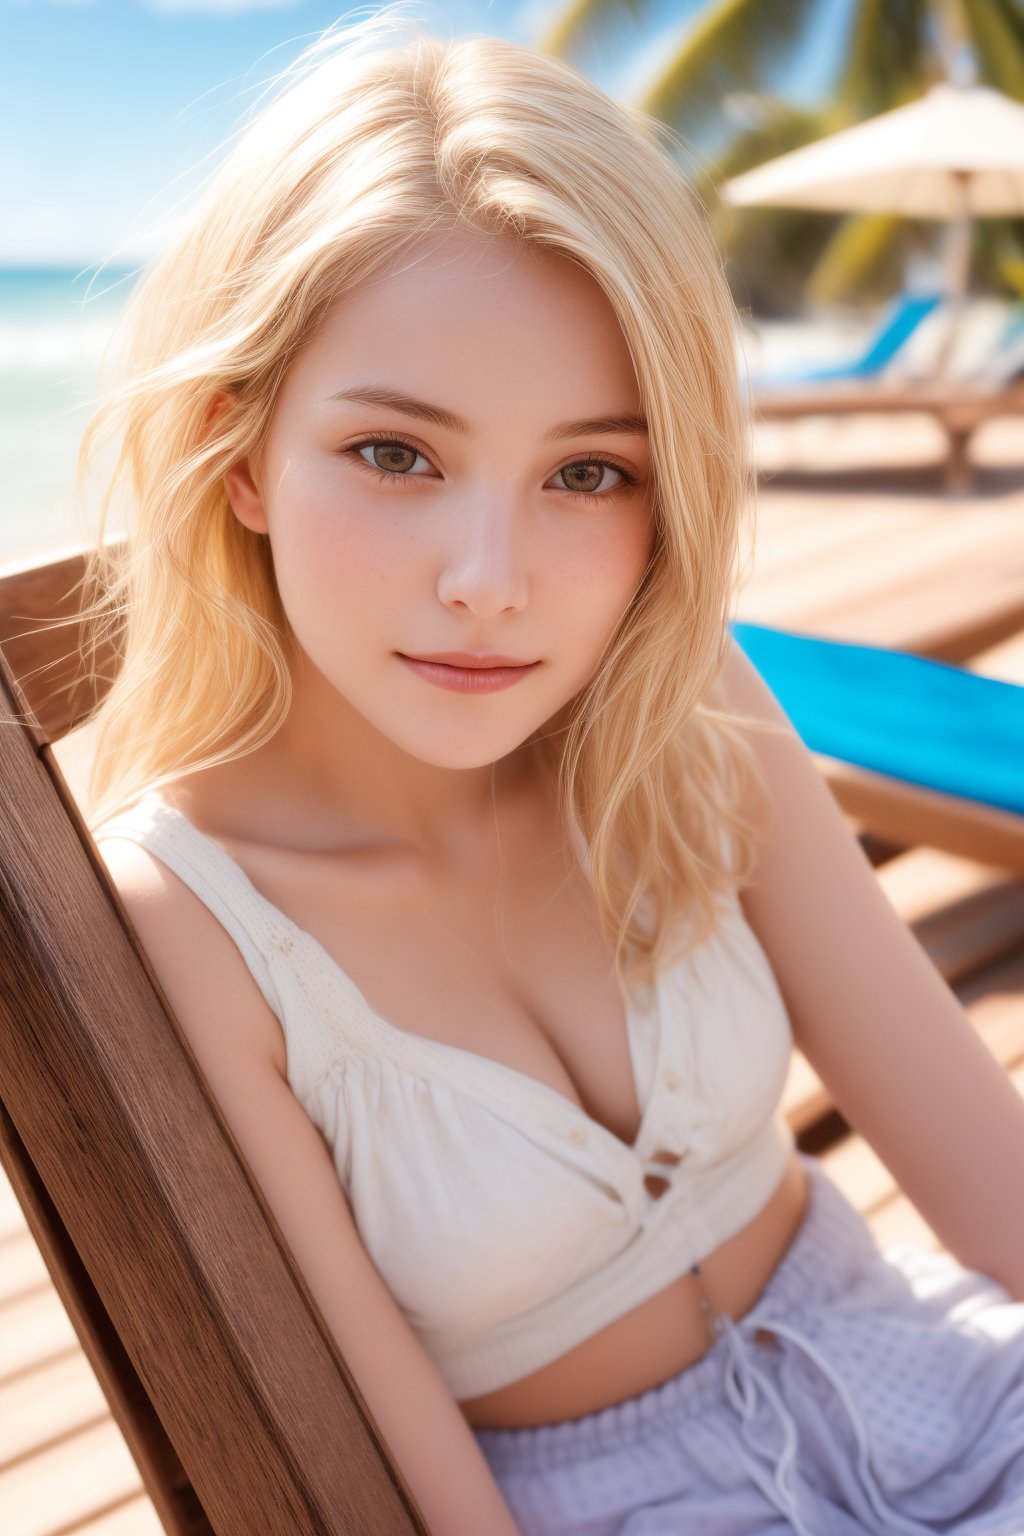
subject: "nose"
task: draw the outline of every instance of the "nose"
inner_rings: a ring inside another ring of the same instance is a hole
[[[493,490],[469,498],[460,516],[453,512],[442,551],[437,584],[438,597],[445,605],[465,607],[482,618],[525,607],[528,593],[528,563],[526,513],[512,496]]]

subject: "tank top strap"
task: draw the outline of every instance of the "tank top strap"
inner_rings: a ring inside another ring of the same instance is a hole
[[[121,837],[140,844],[162,860],[204,903],[231,936],[270,1008],[281,1018],[282,1006],[269,958],[276,949],[290,947],[282,943],[282,924],[272,905],[263,898],[242,869],[224,849],[166,804],[155,791],[148,791],[129,809],[111,816],[90,831],[96,844],[107,838]]]

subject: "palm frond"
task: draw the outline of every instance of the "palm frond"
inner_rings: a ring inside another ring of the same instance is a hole
[[[779,97],[762,94],[755,98],[759,106],[760,126],[735,134],[725,147],[708,164],[708,174],[719,184],[763,163],[823,138],[845,124],[837,120],[835,109],[831,103],[815,109],[797,108]]]
[[[980,76],[1001,91],[1018,100],[1024,100],[1024,10],[1012,0],[961,0],[971,39],[977,56]]]
[[[557,12],[545,30],[535,42],[535,46],[540,50],[558,57],[568,57],[580,43],[626,11],[639,19],[652,9],[653,0],[568,0]]]
[[[941,67],[930,36],[931,26],[936,20],[936,0],[857,0],[842,69],[836,85],[836,98],[848,114],[849,122],[877,115],[921,94],[923,87],[941,77]]]
[[[891,258],[894,244],[901,236],[903,221],[895,214],[863,213],[846,217],[832,236],[808,277],[805,291],[808,298],[814,303],[829,304],[859,296],[870,289],[881,265]]]
[[[806,33],[806,25],[820,6],[821,0],[711,0],[689,26],[671,56],[660,66],[654,78],[634,97],[634,104],[672,126],[686,139],[698,139],[711,120],[721,120],[723,98],[735,92],[772,88],[774,74]]]

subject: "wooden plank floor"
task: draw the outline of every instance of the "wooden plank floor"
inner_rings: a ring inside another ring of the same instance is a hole
[[[982,472],[975,495],[943,498],[938,470],[928,461],[942,451],[929,423],[833,423],[821,434],[805,423],[761,433],[762,465],[770,476],[760,490],[757,534],[738,611],[741,618],[943,656],[942,633],[954,611],[970,639],[960,657],[988,674],[1024,682],[1024,473],[1015,424],[993,423],[977,436]],[[0,1172],[0,1528],[4,1536],[153,1536],[162,1529],[6,1181]],[[892,858],[875,871],[885,891],[955,990],[973,1023],[1024,1095],[1024,883],[988,868],[924,848]],[[819,1153],[831,1177],[865,1214],[882,1242],[914,1240],[938,1249],[939,1243],[864,1141],[843,1134]],[[785,1101],[795,1127],[806,1130],[829,1112],[828,1098],[805,1061],[795,1058]]]

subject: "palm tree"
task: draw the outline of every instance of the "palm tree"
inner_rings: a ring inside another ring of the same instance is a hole
[[[773,83],[815,26],[829,25],[836,10],[833,0],[707,0],[687,20],[628,99],[673,127],[686,145],[705,146],[697,183],[706,197],[719,182],[768,159],[919,96],[930,85],[955,73],[969,59],[979,80],[1024,101],[1024,0],[852,0],[841,66],[827,101],[813,111],[798,110],[777,95]],[[838,216],[794,210],[726,208],[710,197],[717,234],[736,265],[731,274],[741,302],[765,311],[784,307],[795,291],[823,301],[865,295],[878,297],[898,286],[904,260],[929,239],[928,228],[887,215]],[[628,20],[636,31],[657,19],[657,0],[566,0],[537,43],[542,49],[577,63]],[[991,283],[1024,294],[1024,220],[977,220],[975,271]]]

